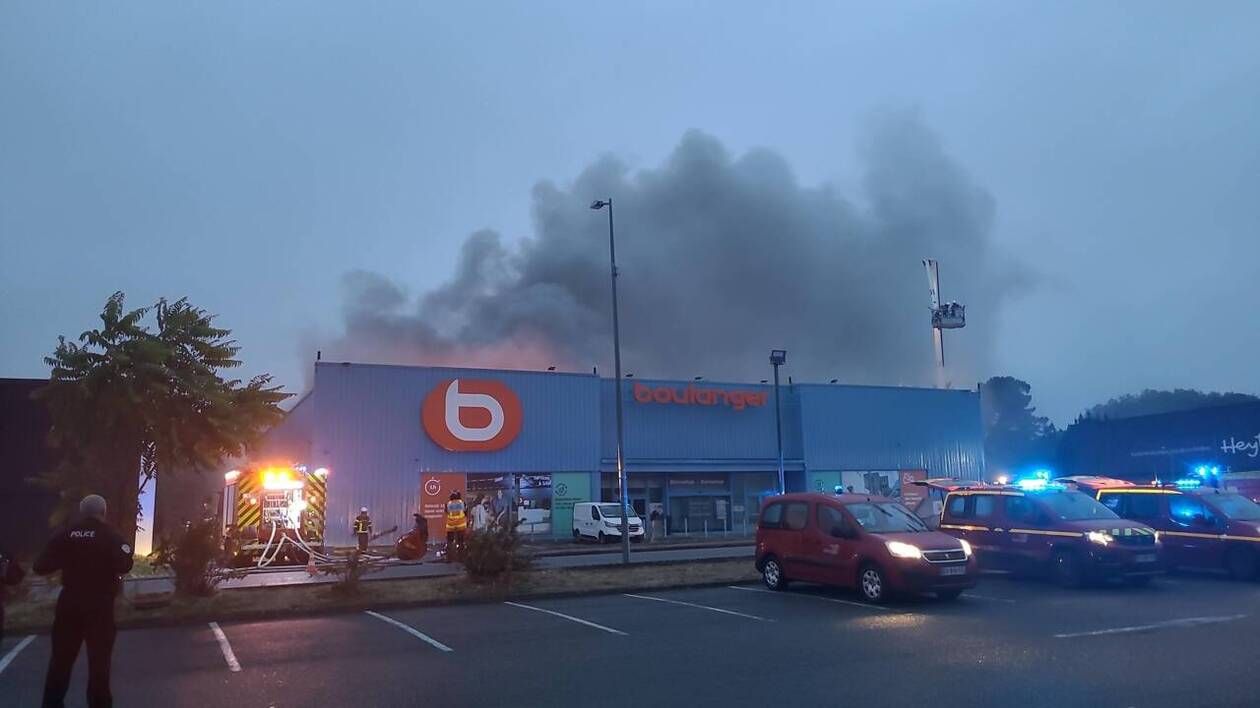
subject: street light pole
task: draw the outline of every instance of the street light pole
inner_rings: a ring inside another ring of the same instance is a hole
[[[779,494],[786,494],[782,436],[781,411],[779,384],[779,367],[786,362],[786,350],[772,350],[770,356],[770,362],[773,368],[774,379],[777,449],[778,472]]]
[[[628,481],[624,466],[623,437],[623,405],[622,374],[619,337],[619,319],[617,293],[617,279],[618,275],[615,257],[615,246],[613,208],[612,198],[605,200],[595,200],[589,208],[597,210],[607,207],[608,215],[613,327],[614,350],[616,425],[616,469],[620,491],[621,511],[621,521],[620,530],[623,564],[629,564],[630,558]]]

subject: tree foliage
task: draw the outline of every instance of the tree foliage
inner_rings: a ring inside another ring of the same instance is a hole
[[[241,455],[284,414],[277,404],[289,397],[264,374],[244,383],[236,379],[224,379],[219,373],[239,367],[238,347],[227,329],[214,326],[213,316],[181,299],[172,303],[160,298],[154,305],[126,311],[123,292],[116,292],[105,302],[100,327],[81,333],[77,343],[60,336],[55,352],[44,360],[52,368],[50,383],[34,395],[48,405],[53,424],[48,442],[57,454],[57,464],[39,480],[61,496],[54,523],[60,521],[84,493],[101,493],[110,502],[110,521],[127,537],[135,531],[140,490],[159,474],[204,473],[216,469],[226,457]]]
[[[1253,395],[1233,392],[1220,393],[1216,392],[1204,392],[1192,389],[1159,390],[1147,389],[1137,394],[1127,394],[1113,398],[1104,403],[1093,406],[1084,413],[1082,418],[1096,420],[1124,418],[1165,413],[1211,407],[1255,402],[1260,399]]]
[[[989,468],[1009,470],[1048,460],[1053,453],[1057,430],[1047,417],[1036,415],[1036,409],[1032,404],[1031,386],[1026,382],[1010,376],[992,377],[981,386],[981,406],[985,432],[986,459]]]
[[[183,595],[202,597],[212,595],[220,583],[228,579],[243,577],[245,571],[237,571],[219,563],[222,554],[222,544],[217,519],[210,518],[188,522],[182,530],[172,538],[163,538],[149,558],[155,567],[169,569],[175,576],[176,592]]]

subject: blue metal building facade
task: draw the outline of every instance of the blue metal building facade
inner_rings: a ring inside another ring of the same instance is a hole
[[[378,529],[409,526],[412,514],[423,504],[421,486],[432,477],[464,475],[470,496],[478,485],[503,484],[550,522],[539,526],[549,536],[565,536],[570,532],[572,504],[582,500],[615,500],[615,382],[592,375],[558,373],[352,364],[317,362],[313,389],[268,439],[267,453],[329,470],[327,540],[336,545],[351,543],[350,522],[360,506],[370,507]],[[641,514],[659,510],[671,531],[751,531],[760,500],[778,487],[773,386],[754,384],[627,379],[624,384],[625,456],[632,501]],[[843,482],[862,484],[873,472],[924,471],[930,476],[983,477],[984,465],[979,399],[974,391],[798,384],[781,386],[785,475],[789,491]],[[519,435],[502,450],[452,452],[436,444],[422,423],[422,402],[438,386],[452,380],[501,382],[518,396],[523,416]],[[646,390],[670,400],[644,400]]]

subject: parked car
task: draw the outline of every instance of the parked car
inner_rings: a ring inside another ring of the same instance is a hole
[[[898,593],[933,593],[943,599],[953,599],[976,583],[977,569],[969,543],[932,530],[900,502],[883,497],[854,494],[803,493],[774,496],[763,502],[757,534],[755,564],[769,590],[782,590],[793,580],[857,589],[867,601],[878,602]]]
[[[1118,578],[1135,585],[1145,584],[1163,571],[1160,537],[1149,525],[1123,519],[1091,496],[1058,484],[1035,479],[1036,484],[1021,486],[992,486],[953,491],[947,496],[939,530],[972,543],[982,568],[1046,575],[1064,586],[1079,586],[1093,580]]]
[[[574,504],[572,533],[575,540],[589,539],[604,543],[621,539],[621,505],[617,503],[580,502]],[[630,541],[641,542],[645,535],[644,524],[632,507],[628,520]]]
[[[1128,486],[1098,489],[1097,496],[1099,501],[1120,516],[1149,525],[1161,534],[1168,566],[1210,569],[1223,569],[1236,579],[1253,580],[1260,569],[1260,506],[1240,493],[1184,484],[1165,486]]]

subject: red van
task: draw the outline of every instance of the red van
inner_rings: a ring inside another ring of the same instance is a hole
[[[894,499],[858,494],[797,493],[772,497],[763,502],[757,534],[756,566],[769,590],[783,590],[791,580],[857,588],[866,601],[879,602],[894,594],[931,592],[943,599],[953,599],[976,584],[978,569],[968,542],[931,530],[915,514]]]

